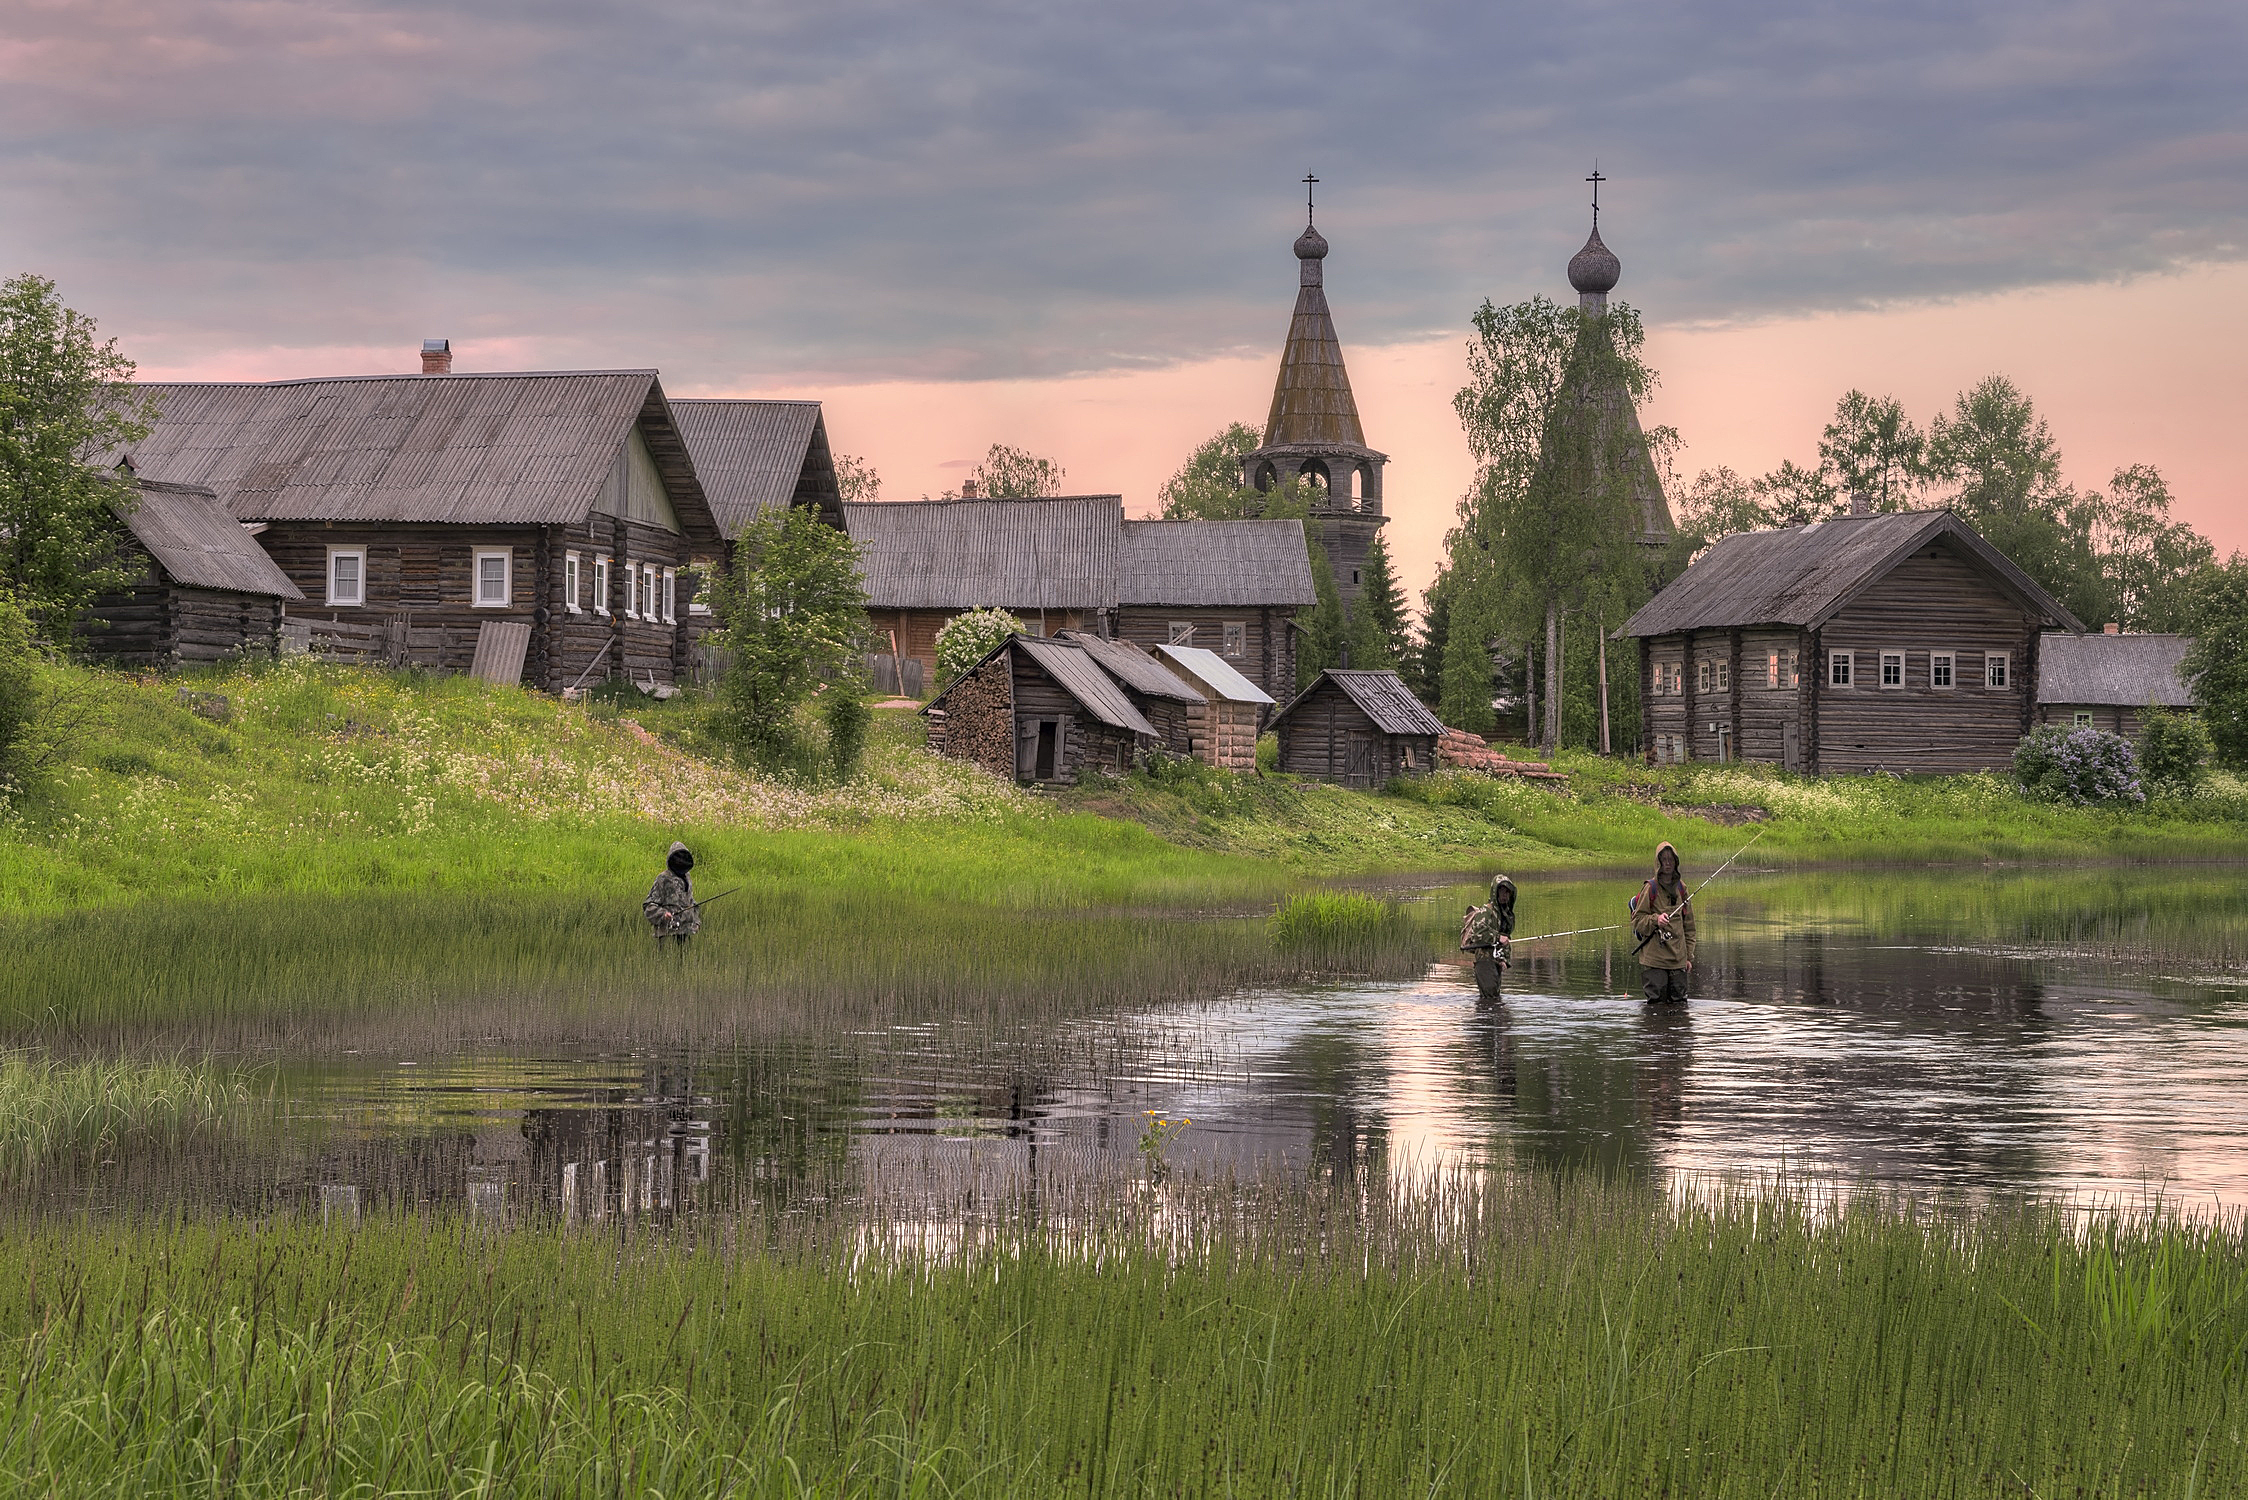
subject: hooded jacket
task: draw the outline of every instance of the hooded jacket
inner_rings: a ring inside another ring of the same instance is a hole
[[[1675,847],[1666,841],[1656,851],[1657,875],[1648,879],[1632,902],[1634,937],[1645,944],[1638,950],[1637,961],[1644,967],[1662,969],[1685,969],[1693,963],[1696,950],[1695,918],[1681,868],[1676,886],[1666,893],[1660,881],[1661,855],[1666,849],[1676,859]],[[1670,934],[1664,937],[1655,919],[1659,915],[1671,915]]]
[[[691,871],[692,859],[683,843],[674,842],[667,857],[667,868],[656,879],[643,905],[643,912],[658,937],[684,937],[699,931],[700,914],[693,897],[691,879],[687,872],[673,868],[673,864],[686,864]]]

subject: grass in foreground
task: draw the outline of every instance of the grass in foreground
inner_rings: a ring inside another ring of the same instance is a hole
[[[750,1225],[655,1240],[390,1221],[329,1233],[310,1224],[20,1227],[0,1231],[18,1275],[0,1283],[0,1332],[14,1363],[11,1419],[0,1433],[0,1486],[67,1494],[286,1493],[934,1495],[1292,1494],[1609,1496],[2224,1495],[2247,1486],[2248,1284],[2239,1225],[2080,1219],[2034,1207],[1949,1218],[1862,1201],[1819,1216],[1771,1198],[1674,1209],[1645,1191],[1583,1179],[1454,1183],[1391,1203],[1292,1191],[1190,1194],[1057,1239],[1020,1225],[938,1258],[879,1250],[883,1235],[774,1245]]]

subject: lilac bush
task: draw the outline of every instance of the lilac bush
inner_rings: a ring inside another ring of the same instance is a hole
[[[2115,803],[2143,804],[2146,798],[2134,748],[2127,738],[2088,727],[2072,728],[2049,724],[2034,730],[2019,742],[2013,760],[2014,775],[2027,794],[2049,800],[2076,804]]]

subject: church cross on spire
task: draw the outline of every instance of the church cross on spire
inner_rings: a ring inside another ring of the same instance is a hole
[[[1596,164],[1594,172],[1585,180],[1592,185],[1593,191],[1592,203],[1593,225],[1596,232],[1598,225],[1599,203],[1599,184],[1607,179],[1600,173]]]
[[[1314,175],[1308,174],[1304,180],[1307,190],[1307,228],[1313,223],[1313,188],[1320,180]]]

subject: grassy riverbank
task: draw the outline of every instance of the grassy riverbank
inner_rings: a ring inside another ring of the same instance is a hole
[[[82,1494],[374,1492],[854,1495],[1275,1494],[1622,1496],[2229,1495],[2248,1483],[2241,1362],[2248,1337],[2240,1229],[2110,1220],[2090,1228],[2037,1208],[1946,1218],[1864,1203],[1827,1217],[1767,1199],[1674,1210],[1642,1190],[1574,1178],[1464,1187],[1374,1205],[1311,1193],[1174,1195],[1160,1223],[1131,1208],[1068,1242],[1009,1228],[967,1251],[935,1260],[796,1234],[784,1245],[711,1223],[680,1237],[479,1231],[468,1225],[373,1221],[348,1233],[286,1220],[259,1228],[53,1225],[0,1230],[15,1275],[0,1285],[0,1334],[16,1370],[0,1485]]]

